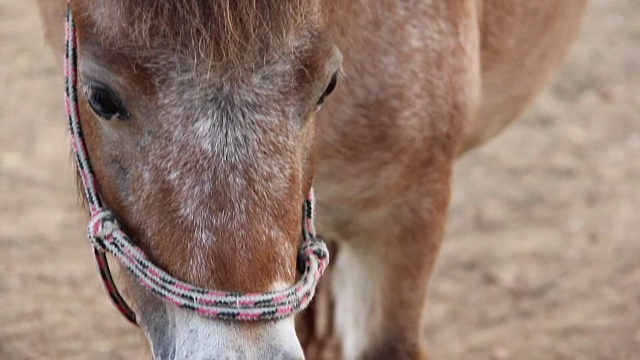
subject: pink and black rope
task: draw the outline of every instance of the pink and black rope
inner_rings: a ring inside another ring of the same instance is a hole
[[[105,287],[115,305],[124,316],[132,322],[136,322],[135,314],[120,295],[112,278],[105,253],[110,253],[133,274],[140,284],[173,305],[196,312],[200,315],[217,319],[251,321],[276,319],[286,317],[306,308],[313,298],[318,281],[328,265],[329,258],[326,246],[320,239],[316,238],[313,223],[313,196],[312,192],[306,197],[303,207],[302,242],[298,257],[298,268],[302,274],[295,285],[285,290],[261,293],[235,293],[206,289],[191,285],[175,278],[151,262],[144,253],[124,232],[115,214],[106,208],[101,199],[98,184],[91,166],[81,127],[78,108],[77,45],[76,32],[71,10],[67,14],[65,69],[66,91],[66,107],[71,135],[72,146],[81,180],[83,184],[91,216],[87,231],[88,237],[93,245],[96,259]]]

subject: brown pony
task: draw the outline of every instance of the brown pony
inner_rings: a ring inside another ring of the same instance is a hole
[[[351,359],[424,359],[422,326],[427,285],[443,237],[449,201],[453,163],[460,155],[488,140],[515,119],[547,82],[576,36],[586,0],[442,0],[386,1],[352,0],[183,0],[161,1],[127,0],[71,0],[78,30],[81,117],[90,156],[107,204],[122,218],[128,232],[155,262],[177,278],[205,287],[229,291],[264,291],[281,289],[294,283],[301,216],[300,207],[313,182],[318,200],[317,227],[321,236],[336,243],[330,272],[324,279],[313,307],[299,317],[260,323],[240,323],[208,320],[163,302],[134,283],[126,273],[121,280],[156,359],[297,359],[306,358]],[[65,0],[40,0],[47,38],[62,59]]]

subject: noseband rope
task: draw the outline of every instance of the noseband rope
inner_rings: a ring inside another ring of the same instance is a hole
[[[136,315],[120,295],[111,276],[107,260],[106,253],[110,253],[124,266],[130,271],[140,284],[157,295],[165,301],[181,308],[193,311],[203,316],[218,319],[247,321],[270,320],[286,317],[306,308],[313,298],[318,281],[326,268],[329,260],[327,247],[324,242],[316,237],[313,222],[313,195],[311,191],[303,203],[302,243],[298,255],[298,270],[303,272],[296,284],[286,290],[260,293],[241,293],[218,291],[201,288],[184,282],[172,276],[151,262],[141,249],[125,234],[115,214],[105,207],[101,198],[97,181],[91,166],[80,123],[78,105],[77,42],[75,25],[70,8],[67,13],[66,28],[65,78],[66,82],[66,108],[71,134],[71,142],[91,216],[87,231],[88,238],[93,246],[96,259],[105,287],[116,307],[131,322],[136,323]]]

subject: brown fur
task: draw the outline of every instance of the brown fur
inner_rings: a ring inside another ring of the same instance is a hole
[[[245,214],[232,206],[236,190],[228,181],[236,172],[222,165],[214,173],[204,170],[218,158],[193,148],[187,141],[167,140],[170,132],[161,121],[150,134],[141,124],[135,140],[111,149],[106,131],[89,119],[93,116],[85,104],[82,115],[99,179],[109,179],[103,189],[110,202],[154,260],[179,277],[207,286],[231,290],[263,290],[279,276],[292,283],[300,200],[314,178],[318,199],[318,228],[324,236],[340,244],[330,272],[323,281],[316,305],[300,321],[300,333],[310,359],[425,359],[421,333],[427,285],[444,233],[455,158],[493,137],[518,116],[554,73],[576,36],[586,0],[530,1],[473,0],[388,2],[339,0],[329,3],[308,0],[270,1],[265,0],[221,1],[188,0],[159,2],[108,0],[88,7],[86,1],[74,1],[85,58],[96,57],[121,79],[113,81],[123,97],[154,114],[154,108],[168,105],[156,102],[166,87],[174,86],[178,93],[198,89],[197,94],[214,94],[211,99],[223,98],[228,112],[237,113],[247,106],[236,98],[267,83],[277,87],[283,78],[291,82],[276,95],[264,97],[254,104],[273,121],[249,122],[260,131],[256,149],[270,149],[256,164],[248,157],[242,158],[245,201],[260,211],[246,218],[244,232],[231,216],[227,222],[181,223],[174,209],[198,196],[170,186],[158,188],[135,201],[127,200],[127,190],[150,186],[134,169],[146,147],[133,144],[143,137],[194,155],[193,165],[184,159],[172,163],[186,178],[211,180],[213,187],[204,191],[211,203],[196,202],[196,208],[205,215],[225,213],[240,216]],[[344,79],[314,122],[313,105],[336,67],[335,45],[342,51]],[[40,1],[49,40],[59,41],[64,1]],[[195,245],[189,238],[200,226],[215,234],[224,234],[226,241]],[[264,195],[262,189],[283,173],[287,183]],[[162,157],[176,157],[176,153],[156,151],[149,161],[160,167]],[[281,170],[259,174],[259,165],[270,161]],[[173,125],[178,128],[191,121],[186,110]],[[281,112],[292,107],[297,111],[294,123]],[[275,69],[251,83],[264,66]],[[174,73],[193,76],[180,83]],[[201,268],[194,268],[189,259],[201,259]],[[157,60],[171,50],[176,58]],[[245,131],[239,124],[229,123],[228,128]],[[164,212],[140,214],[150,207]],[[176,242],[176,230],[187,237]]]
[[[215,63],[224,63],[235,65],[268,53],[292,45],[285,43],[291,33],[312,21],[319,21],[312,8],[314,4],[307,0],[291,0],[281,1],[255,0],[235,1],[231,0],[209,1],[204,0],[146,1],[110,0],[92,4],[92,13],[94,21],[103,23],[97,26],[102,29],[118,29],[126,23],[128,39],[122,39],[122,33],[118,31],[100,33],[103,43],[112,44],[116,46],[127,44],[137,51],[145,45],[150,49],[159,49],[170,46],[187,53],[198,53],[202,58]]]

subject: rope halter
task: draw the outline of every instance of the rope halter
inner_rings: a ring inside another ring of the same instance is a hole
[[[296,284],[286,290],[261,293],[240,293],[219,291],[202,288],[186,283],[172,276],[154,264],[123,230],[115,214],[105,207],[101,198],[97,181],[91,166],[79,118],[77,87],[78,83],[77,68],[77,42],[75,24],[69,7],[66,20],[66,52],[65,59],[66,107],[71,135],[71,141],[78,169],[91,215],[87,231],[105,287],[115,306],[130,322],[137,323],[135,314],[120,295],[112,278],[106,256],[109,252],[133,275],[142,286],[154,293],[165,301],[181,308],[193,311],[203,316],[216,319],[246,321],[271,320],[286,317],[305,309],[310,304],[319,280],[328,265],[329,258],[326,244],[316,237],[313,225],[313,191],[309,193],[303,205],[302,241],[298,256],[298,269],[301,274]]]

